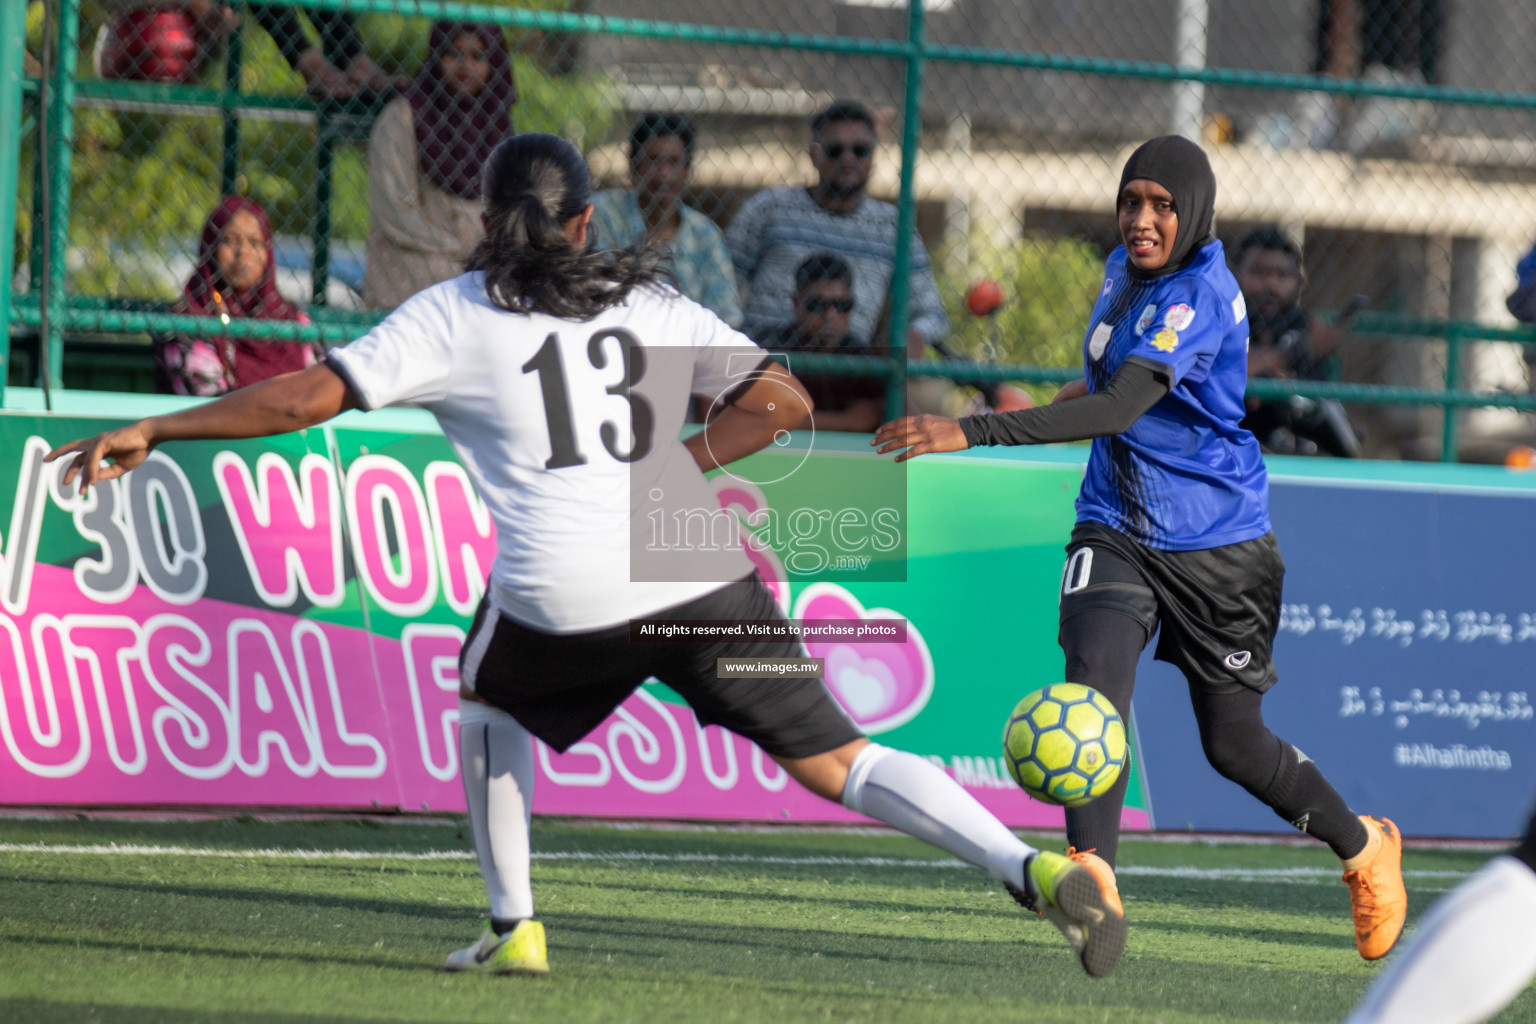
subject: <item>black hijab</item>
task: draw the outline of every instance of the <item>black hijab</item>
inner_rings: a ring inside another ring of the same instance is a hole
[[[1148,140],[1135,150],[1125,164],[1116,200],[1128,183],[1136,179],[1150,180],[1162,186],[1172,195],[1178,222],[1174,244],[1167,261],[1162,267],[1151,271],[1139,269],[1127,259],[1128,273],[1139,279],[1153,279],[1178,272],[1194,261],[1203,246],[1214,240],[1212,229],[1216,184],[1213,172],[1204,151],[1196,144],[1181,136],[1167,135]]]

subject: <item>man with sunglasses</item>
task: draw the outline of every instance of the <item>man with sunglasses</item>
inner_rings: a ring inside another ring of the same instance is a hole
[[[897,208],[866,194],[877,139],[872,115],[862,104],[839,100],[812,118],[809,154],[818,179],[814,185],[768,188],[749,199],[732,222],[726,237],[744,301],[744,331],[758,340],[770,340],[794,325],[797,270],[806,259],[820,252],[840,256],[852,270],[852,303],[847,330],[860,345],[881,344],[886,339],[873,337],[886,309],[896,260]],[[914,232],[909,283],[909,352],[920,358],[927,346],[944,338],[949,325],[923,243]]]
[[[878,355],[885,351],[863,343],[848,331],[854,304],[854,277],[848,262],[836,254],[821,252],[808,257],[795,270],[794,323],[778,328],[762,339],[769,349],[808,351],[845,355]],[[800,427],[870,434],[884,420],[886,383],[884,377],[804,372],[797,375],[813,399],[815,412]]]

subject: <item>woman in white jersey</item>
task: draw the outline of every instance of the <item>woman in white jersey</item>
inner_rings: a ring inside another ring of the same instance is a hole
[[[225,399],[60,446],[48,458],[75,453],[63,480],[80,477],[82,489],[133,470],[163,441],[263,436],[311,427],[350,409],[410,403],[431,410],[467,468],[497,527],[498,549],[486,595],[461,654],[460,758],[475,846],[490,902],[490,921],[479,941],[448,956],[446,969],[514,973],[547,972],[543,925],[535,919],[529,874],[529,816],[535,779],[533,737],[566,750],[653,674],[685,697],[700,718],[754,740],[807,789],[932,843],[996,876],[1064,931],[1090,975],[1108,974],[1124,949],[1124,917],[1109,910],[1092,875],[1068,859],[1025,845],[932,762],[867,741],[816,679],[718,679],[717,657],[801,655],[798,643],[631,643],[632,619],[776,619],[776,606],[739,548],[682,556],[646,550],[652,513],[718,507],[702,473],[760,449],[801,421],[811,406],[802,386],[751,341],[662,282],[654,253],[588,251],[589,172],[576,148],[552,135],[524,134],[502,142],[485,163],[483,193],[487,234],[461,276],[414,295],[368,335],[330,354],[326,363],[231,394]],[[691,393],[714,399],[724,410],[686,443],[677,439]]]

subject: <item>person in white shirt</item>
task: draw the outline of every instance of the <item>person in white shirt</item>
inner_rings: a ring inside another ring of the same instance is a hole
[[[433,412],[470,474],[497,527],[498,551],[487,591],[461,654],[460,761],[477,855],[490,903],[490,921],[479,941],[448,956],[445,969],[506,973],[547,973],[543,925],[535,919],[529,872],[529,819],[534,783],[534,736],[560,751],[578,741],[650,675],[682,694],[702,719],[752,739],[809,790],[930,842],[988,872],[1063,930],[1090,975],[1108,974],[1125,944],[1124,918],[1109,910],[1092,875],[1062,855],[1037,851],[1017,838],[935,764],[866,740],[818,679],[719,679],[717,658],[803,655],[798,642],[631,642],[634,619],[780,619],[771,596],[738,545],[713,551],[651,552],[646,542],[652,512],[718,508],[702,473],[762,449],[812,411],[803,386],[746,337],[660,281],[656,250],[592,252],[587,247],[590,171],[573,145],[554,136],[530,133],[504,140],[484,164],[485,235],[463,275],[416,294],[373,330],[316,366],[236,392],[225,399],[60,446],[48,458],[74,456],[63,474],[66,487],[78,476],[82,490],[130,471],[166,440],[263,436],[311,427],[349,409],[411,403]],[[678,436],[691,393],[713,398],[721,411],[684,443]]]

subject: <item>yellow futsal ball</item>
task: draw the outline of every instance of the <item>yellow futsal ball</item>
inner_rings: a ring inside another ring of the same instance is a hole
[[[1028,794],[1044,802],[1070,807],[1083,805],[1111,789],[1128,761],[1129,751],[1124,723],[1107,698],[1094,689],[1082,684],[1068,682],[1053,684],[1026,696],[1011,712],[1003,737],[1005,759],[1014,778]]]

